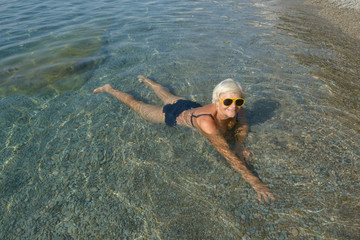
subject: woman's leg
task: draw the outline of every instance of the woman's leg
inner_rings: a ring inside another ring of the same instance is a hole
[[[124,103],[131,108],[143,118],[146,120],[156,123],[164,123],[165,121],[165,115],[162,111],[162,107],[157,106],[143,103],[143,102],[135,100],[132,95],[113,89],[109,84],[105,84],[104,86],[96,88],[93,92],[93,93],[97,93],[106,92],[112,95],[122,102]]]
[[[185,99],[174,95],[170,93],[168,89],[157,83],[156,83],[142,75],[140,75],[139,74],[138,79],[146,84],[152,88],[157,96],[164,102],[164,105],[168,104],[172,104],[176,102],[176,101],[180,99]]]

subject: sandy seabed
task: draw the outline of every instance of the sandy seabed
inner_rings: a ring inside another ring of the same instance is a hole
[[[328,20],[336,25],[340,28],[346,33],[360,40],[360,1],[356,0],[306,0],[305,4],[309,5],[313,5],[318,7],[318,14],[322,17]]]

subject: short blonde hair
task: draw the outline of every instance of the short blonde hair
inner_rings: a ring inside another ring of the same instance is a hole
[[[229,78],[222,81],[214,88],[212,96],[212,103],[214,103],[218,100],[219,100],[220,95],[226,93],[237,93],[241,94],[241,98],[245,98],[246,94],[245,92],[239,83],[230,78]]]

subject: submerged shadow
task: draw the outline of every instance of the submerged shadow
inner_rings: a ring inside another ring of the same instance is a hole
[[[275,116],[275,111],[280,107],[280,103],[274,100],[268,99],[262,99],[253,103],[252,107],[250,109],[246,109],[247,119],[249,126],[250,126],[263,123]],[[257,177],[261,180],[253,165],[252,166],[251,162],[246,164],[248,169]]]
[[[249,125],[250,126],[263,123],[268,120],[275,116],[275,111],[280,107],[280,103],[274,100],[265,99],[261,99],[261,100],[256,101],[253,105],[251,109],[246,109],[247,116],[247,120]]]

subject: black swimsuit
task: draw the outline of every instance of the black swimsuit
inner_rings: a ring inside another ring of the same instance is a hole
[[[176,103],[172,104],[168,104],[163,107],[163,113],[165,113],[165,121],[166,125],[171,126],[176,126],[176,120],[179,115],[184,111],[189,109],[201,107],[201,105],[195,102],[189,100],[185,100],[179,99]],[[196,115],[192,114],[190,120],[193,127],[195,128],[194,124],[193,123],[193,117],[197,118],[203,116],[209,116],[214,120],[215,120],[213,116],[210,114],[202,114]]]
[[[166,125],[171,126],[176,126],[176,120],[179,115],[184,111],[193,108],[201,107],[201,105],[195,102],[187,100],[183,100],[181,99],[176,102],[177,103],[172,104],[168,104],[163,107],[163,113],[165,113],[165,121]]]

